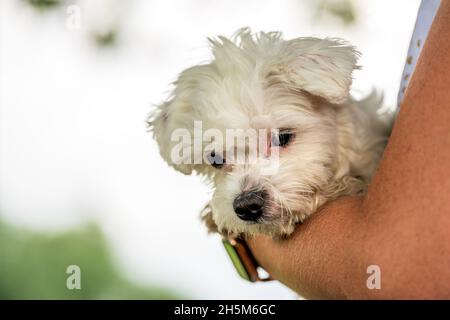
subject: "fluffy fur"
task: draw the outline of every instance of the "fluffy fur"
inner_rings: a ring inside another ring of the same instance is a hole
[[[349,96],[353,70],[357,68],[356,62],[359,54],[354,47],[339,39],[299,38],[285,41],[278,32],[252,34],[248,29],[242,29],[230,39],[220,37],[210,40],[213,56],[211,62],[191,67],[181,73],[168,100],[160,105],[149,120],[162,157],[177,170],[187,174],[194,172],[204,175],[212,182],[214,189],[213,197],[203,214],[204,219],[210,229],[229,236],[246,235],[262,233],[277,237],[287,236],[294,230],[294,226],[308,217],[327,201],[343,195],[356,194],[364,191],[378,163],[390,131],[391,115],[380,116],[377,112],[382,100],[374,93],[360,102]],[[260,164],[225,165],[221,168],[214,168],[208,163],[195,164],[175,163],[171,160],[171,153],[177,142],[171,140],[171,133],[178,128],[184,128],[193,134],[193,123],[202,120],[203,130],[213,128],[222,132],[229,128],[279,129],[288,128],[296,132],[293,141],[279,151],[279,169],[274,175],[262,175]],[[233,210],[233,200],[245,190],[265,190],[267,196],[263,217],[256,222],[242,221]]]

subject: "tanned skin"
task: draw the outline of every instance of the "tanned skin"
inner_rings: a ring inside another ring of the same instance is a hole
[[[249,244],[258,262],[274,277],[306,298],[333,299],[345,298],[396,299],[450,299],[450,1],[442,1],[403,101],[392,134],[377,171],[365,196],[341,198],[326,205],[298,228],[290,239],[276,241],[262,235],[250,239]],[[378,265],[381,270],[381,289],[369,290],[366,285],[369,265]]]

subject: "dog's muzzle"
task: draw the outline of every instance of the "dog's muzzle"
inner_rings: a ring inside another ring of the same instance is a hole
[[[254,190],[252,191],[246,191],[237,196],[234,200],[233,205],[234,210],[240,219],[246,221],[251,221],[256,222],[263,214],[264,206],[266,195],[265,191],[258,191]]]

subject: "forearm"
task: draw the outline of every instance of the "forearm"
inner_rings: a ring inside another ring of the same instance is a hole
[[[256,258],[272,276],[307,298],[348,298],[356,295],[363,296],[368,290],[366,286],[366,265],[364,256],[363,233],[364,229],[361,224],[360,213],[361,197],[346,197],[333,202],[326,205],[296,230],[289,240],[274,241],[264,236],[259,236],[249,240],[249,245],[254,253]]]

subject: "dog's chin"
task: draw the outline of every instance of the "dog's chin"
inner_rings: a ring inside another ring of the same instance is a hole
[[[253,222],[243,221],[237,225],[231,226],[224,225],[217,228],[217,231],[225,237],[229,238],[233,238],[237,237],[246,239],[251,238],[258,235],[268,236],[274,239],[284,239],[289,237],[293,232],[297,223],[291,219],[287,220],[280,217],[272,217],[268,219],[262,218],[258,221]]]
[[[269,223],[265,222],[259,223],[259,228],[258,232],[246,235],[247,237],[251,237],[257,235],[263,235],[268,236],[276,240],[285,239],[291,235],[295,229],[296,224],[292,222],[273,221]]]

